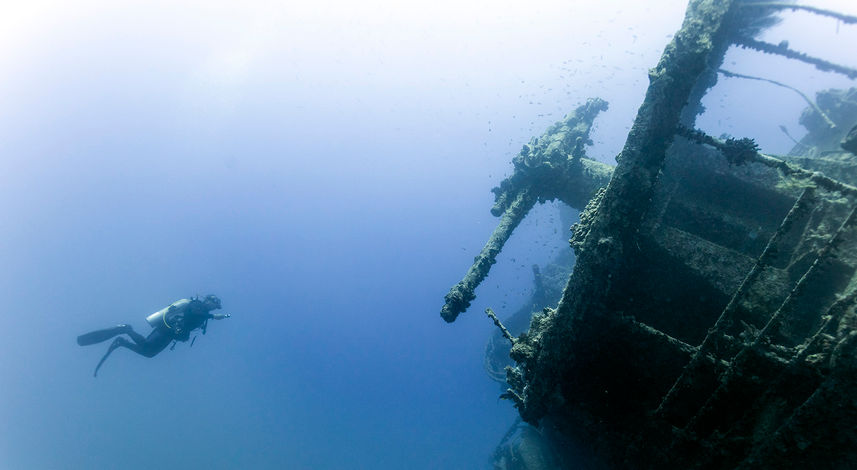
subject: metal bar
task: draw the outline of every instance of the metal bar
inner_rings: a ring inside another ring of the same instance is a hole
[[[564,291],[551,329],[542,336],[529,364],[528,390],[522,413],[530,419],[537,419],[555,391],[556,363],[567,363],[572,359],[578,322],[585,323],[596,316],[617,315],[608,307],[614,276],[622,274],[629,255],[636,252],[636,241],[643,218],[650,209],[658,179],[683,111],[700,77],[709,70],[730,39],[727,24],[734,0],[691,0],[681,28],[667,46],[658,63],[649,73],[650,84],[618,160],[618,164],[601,200],[590,229],[582,244],[573,273]],[[527,409],[532,401],[533,410]]]
[[[814,190],[808,186],[801,194],[768,242],[762,253],[722,311],[719,317],[702,342],[681,374],[664,397],[655,412],[657,414],[663,413],[668,405],[674,400],[676,395],[684,384],[687,378],[707,352],[716,337],[730,324],[732,313],[737,305],[739,300],[771,260],[776,253],[776,247],[781,239],[791,228],[795,220],[804,214],[810,207],[810,203],[814,202],[813,194]]]
[[[821,262],[828,258],[842,240],[843,233],[850,229],[857,219],[857,204],[852,209],[848,216],[842,223],[835,234],[819,252],[809,269],[803,275],[783,302],[756,337],[752,343],[739,353],[739,355],[748,348],[755,347],[778,326],[790,311],[792,300],[801,294],[809,277],[813,275],[820,265]]]
[[[781,171],[786,175],[808,179],[823,189],[831,191],[836,191],[853,196],[857,196],[857,188],[826,176],[821,173],[805,169],[773,156],[754,151],[749,155],[749,160]],[[716,148],[722,152],[728,151],[726,142],[708,135],[701,131],[681,126],[676,127],[676,134],[700,144],[709,145]]]
[[[495,204],[491,211],[493,215],[502,217],[498,226],[462,280],[452,288],[446,296],[440,315],[448,322],[452,322],[469,307],[475,296],[474,291],[485,278],[512,232],[536,202],[557,198],[568,204],[581,210],[596,191],[608,183],[613,171],[612,167],[584,157],[583,146],[589,143],[589,134],[595,117],[607,108],[607,102],[593,97],[550,127],[538,138],[533,138],[513,160],[515,172],[492,191],[496,194]]]
[[[758,3],[742,3],[738,6],[742,8],[765,8],[780,9],[801,10],[820,15],[835,18],[847,24],[853,24],[857,23],[857,17],[840,13],[830,10],[809,6],[777,2],[760,2]]]
[[[790,49],[784,43],[777,45],[760,41],[747,37],[743,37],[735,39],[734,43],[742,47],[756,50],[761,52],[778,55],[788,58],[800,61],[813,65],[819,70],[833,72],[842,74],[852,79],[857,78],[857,69],[852,68],[836,64],[825,60],[810,56],[804,53]]]
[[[857,288],[845,296],[839,299],[831,305],[825,314],[828,317],[806,343],[804,347],[800,349],[792,360],[792,364],[796,364],[802,361],[815,349],[815,345],[822,339],[825,333],[832,327],[836,327],[842,317],[857,301]]]
[[[470,306],[470,302],[475,298],[474,291],[487,275],[492,265],[496,263],[497,256],[512,233],[536,202],[536,198],[530,194],[530,190],[521,190],[513,203],[508,206],[504,212],[498,225],[467,272],[463,279],[453,286],[445,297],[445,304],[441,310],[441,317],[448,322],[452,322]]]

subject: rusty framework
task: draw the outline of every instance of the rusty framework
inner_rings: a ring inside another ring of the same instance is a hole
[[[857,70],[752,38],[750,31],[769,23],[771,12],[790,8],[828,16],[851,25],[857,18],[815,8],[783,3],[691,0],[683,24],[651,73],[649,88],[614,169],[585,158],[584,151],[593,119],[607,104],[592,99],[525,147],[514,160],[515,172],[495,190],[495,213],[502,221],[462,281],[451,289],[441,313],[450,322],[468,307],[505,241],[537,200],[558,199],[583,211],[571,242],[578,258],[557,308],[535,315],[528,331],[512,341],[512,356],[519,366],[508,370],[506,398],[513,400],[526,421],[556,428],[591,451],[594,466],[657,468],[791,468],[802,465],[836,468],[857,458],[857,358],[857,227],[857,188],[835,175],[827,175],[760,153],[751,139],[716,139],[692,128],[702,95],[714,84],[726,50],[734,45],[806,62],[820,69],[856,78]],[[842,137],[857,121],[857,109],[852,116],[841,112],[825,123],[825,138]]]

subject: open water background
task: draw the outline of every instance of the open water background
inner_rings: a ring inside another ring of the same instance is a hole
[[[325,1],[299,6],[257,2],[34,2],[6,7],[0,21],[0,328],[0,469],[483,468],[516,414],[482,370],[484,345],[494,327],[481,312],[489,305],[503,317],[519,308],[532,290],[531,264],[543,265],[567,245],[568,234],[551,203],[537,208],[516,232],[469,311],[451,326],[438,317],[445,292],[462,276],[494,226],[491,189],[511,170],[510,159],[527,141],[592,95],[609,100],[611,109],[598,118],[589,155],[608,163],[620,149],[647,86],[647,73],[682,20],[685,1],[661,0],[650,2],[432,2],[425,4]],[[126,321],[147,335],[145,316],[184,296],[217,293],[231,319],[210,324],[208,334],[149,360],[119,349],[93,380],[92,370],[109,343],[82,348],[73,341],[78,334]],[[805,104],[792,92],[761,83],[725,79],[709,94],[699,125],[710,133],[755,137],[766,152],[785,153],[792,145],[776,126],[783,123],[797,139],[804,133],[796,121]],[[793,48],[853,66],[854,28],[803,14],[787,14],[787,22],[762,36],[774,43],[787,36]],[[845,79],[771,57],[733,51],[726,62],[733,71],[785,81],[811,95],[818,89],[854,85]],[[811,3],[857,14],[849,1]]]

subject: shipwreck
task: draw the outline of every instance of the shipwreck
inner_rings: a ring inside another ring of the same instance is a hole
[[[556,263],[565,266],[536,273],[535,303],[541,310],[503,321],[522,324],[513,335],[489,308],[488,314],[500,328],[489,344],[486,360],[491,375],[506,383],[504,396],[514,404],[527,427],[515,426],[498,449],[497,468],[615,468],[666,469],[853,468],[857,463],[857,164],[857,88],[825,91],[810,99],[800,121],[809,132],[788,155],[763,154],[750,136],[714,137],[694,127],[704,94],[724,75],[755,79],[723,68],[727,48],[737,46],[762,54],[775,54],[855,79],[857,69],[790,49],[786,41],[773,45],[754,38],[784,10],[823,16],[853,28],[855,17],[797,4],[730,0],[690,0],[682,26],[649,73],[649,87],[614,168],[586,157],[593,120],[609,105],[593,97],[523,147],[513,160],[514,172],[495,189],[494,215],[500,217],[498,226],[462,280],[450,290],[440,314],[449,323],[469,307],[475,291],[518,224],[536,203],[556,199],[581,212],[572,230],[569,253]],[[505,367],[498,351],[508,354],[514,362]]]

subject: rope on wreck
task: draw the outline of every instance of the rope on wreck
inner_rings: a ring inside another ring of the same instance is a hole
[[[791,86],[774,80],[737,73],[722,69],[718,69],[718,72],[727,77],[734,78],[739,78],[762,81],[770,83],[774,85],[789,89],[801,96],[809,105],[809,106],[821,116],[830,129],[834,129],[837,127],[833,121],[819,108],[817,104],[801,91]]]

